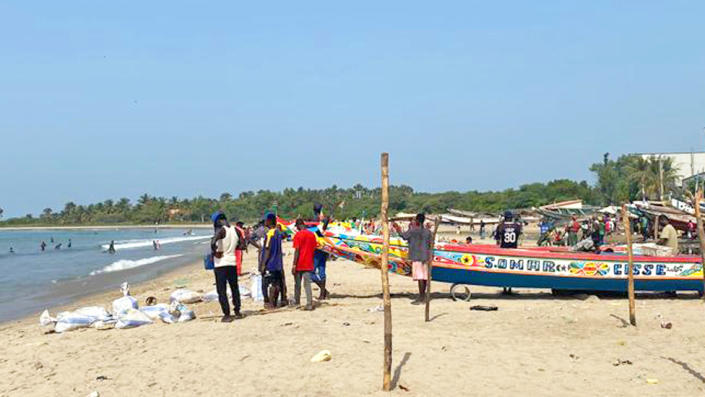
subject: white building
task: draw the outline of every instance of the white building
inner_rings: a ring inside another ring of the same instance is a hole
[[[665,158],[672,158],[673,164],[676,168],[681,182],[685,179],[694,175],[705,172],[705,152],[664,152],[660,153],[635,153],[634,155],[642,156],[644,158],[656,157],[661,156]]]

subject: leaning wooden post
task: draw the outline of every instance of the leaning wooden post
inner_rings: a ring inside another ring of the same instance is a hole
[[[435,249],[435,241],[437,232],[440,222],[440,216],[437,216],[435,220],[434,227],[431,239],[431,258],[427,261],[426,265],[427,269],[427,281],[425,299],[425,321],[428,322],[430,321],[430,303],[431,287],[432,275],[433,261]]]
[[[383,295],[384,319],[384,355],[383,378],[383,391],[391,391],[392,342],[392,327],[391,304],[388,274],[388,259],[390,234],[388,221],[389,179],[388,163],[389,157],[388,153],[382,153],[381,158],[382,181],[381,192],[381,216],[383,240],[383,248],[381,256],[381,265],[380,265]]]
[[[703,195],[703,191],[699,189],[696,194],[694,202],[695,216],[696,216],[697,232],[700,246],[701,256],[701,266],[703,270],[703,299],[705,299],[705,232],[703,226],[703,222],[701,217],[700,204]]]
[[[635,309],[635,295],[634,288],[633,265],[632,235],[628,209],[626,204],[622,206],[623,220],[625,230],[628,256],[628,288],[629,310],[629,316],[631,325],[636,326]]]

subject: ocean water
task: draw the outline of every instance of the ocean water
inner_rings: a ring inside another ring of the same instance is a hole
[[[207,250],[211,231],[206,229],[172,229],[150,229],[88,229],[56,230],[0,230],[0,321],[15,319],[27,315],[38,314],[44,309],[66,304],[80,297],[112,289],[118,293],[120,284],[124,281],[132,283],[148,280],[174,268],[200,259]],[[107,249],[111,240],[115,241],[115,254],[108,253]],[[153,250],[153,240],[158,240],[161,246],[159,250]],[[40,245],[43,240],[47,244],[45,251],[41,251]],[[67,246],[71,239],[71,248]]]

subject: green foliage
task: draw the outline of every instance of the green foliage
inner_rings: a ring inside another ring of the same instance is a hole
[[[190,199],[154,197],[147,194],[141,195],[136,204],[131,204],[128,199],[110,200],[85,206],[70,202],[65,204],[63,210],[57,213],[48,208],[44,210],[39,218],[28,217],[8,219],[0,223],[7,226],[33,224],[54,225],[101,224],[136,224],[208,222],[210,214],[220,208],[232,219],[251,221],[261,218],[264,212],[276,210],[281,216],[288,218],[312,216],[313,203],[322,203],[325,213],[332,214],[337,218],[366,217],[377,217],[380,209],[380,188],[371,189],[358,184],[350,188],[344,189],[334,186],[324,189],[287,188],[280,192],[266,190],[242,192],[236,197],[224,192],[217,200],[200,196]],[[405,185],[390,186],[390,213],[423,211],[430,213],[445,212],[449,208],[479,211],[497,212],[509,208],[523,208],[547,204],[552,202],[580,198],[591,204],[597,204],[595,191],[585,182],[578,183],[568,180],[558,180],[547,183],[536,183],[524,185],[517,189],[509,189],[498,192],[466,192],[420,193]]]
[[[359,183],[349,188],[340,188],[334,185],[325,189],[287,188],[280,192],[266,190],[242,192],[236,197],[226,191],[216,199],[199,196],[191,199],[154,197],[144,193],[134,205],[128,199],[110,200],[84,206],[69,201],[58,214],[50,208],[44,209],[38,219],[30,215],[4,220],[0,224],[5,226],[24,225],[128,224],[181,223],[207,222],[211,213],[220,208],[231,218],[252,221],[258,219],[267,211],[274,211],[287,218],[312,216],[313,203],[323,204],[324,212],[340,219],[355,217],[369,218],[379,216],[381,188],[367,188]],[[406,185],[390,186],[390,213],[406,212],[410,213],[421,212],[434,213],[445,212],[450,208],[474,211],[499,212],[508,209],[529,208],[566,200],[581,199],[587,204],[598,205],[619,204],[644,197],[654,199],[660,195],[660,177],[663,172],[664,193],[676,191],[677,174],[670,158],[642,158],[638,156],[623,156],[611,161],[606,153],[603,161],[592,165],[590,169],[597,177],[596,187],[591,187],[586,181],[578,182],[565,179],[522,185],[517,189],[483,192],[473,191],[463,192],[421,193]]]

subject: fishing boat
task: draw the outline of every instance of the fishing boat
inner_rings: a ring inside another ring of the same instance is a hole
[[[452,284],[451,294],[455,287],[470,285],[551,289],[553,290],[626,291],[627,287],[628,262],[626,254],[616,253],[597,254],[533,248],[504,249],[493,245],[471,245],[443,243],[435,243],[432,265],[432,280]],[[633,260],[635,289],[639,291],[696,291],[703,292],[703,272],[700,258],[693,256],[662,257],[636,255]],[[344,230],[334,227],[325,231],[319,240],[320,248],[332,255],[379,268],[381,261],[382,237],[359,234],[352,229]],[[407,259],[407,244],[402,238],[390,238],[389,272],[411,277],[411,264]]]

